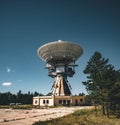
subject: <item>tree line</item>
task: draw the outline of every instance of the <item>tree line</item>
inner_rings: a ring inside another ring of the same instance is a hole
[[[95,105],[101,105],[102,112],[103,114],[108,116],[109,118],[109,110],[111,110],[115,111],[116,109],[116,108],[120,107],[120,70],[116,70],[112,64],[109,64],[109,60],[108,58],[104,58],[100,52],[95,52],[91,57],[87,63],[87,64],[83,72],[87,75],[87,80],[83,82],[83,86],[84,84],[88,92],[88,99],[90,102],[91,103]]]
[[[22,93],[22,92],[20,89],[19,92],[17,94],[13,94],[10,92],[0,93],[0,105],[10,105],[10,103],[14,103],[17,104],[15,103],[24,104],[32,104],[33,97],[36,96],[40,96],[44,95],[35,91],[34,93],[29,92],[27,93]]]

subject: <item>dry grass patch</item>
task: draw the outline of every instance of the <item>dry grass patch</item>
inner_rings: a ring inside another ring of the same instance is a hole
[[[107,116],[102,116],[102,114],[100,110],[97,111],[97,117],[96,114],[95,110],[91,109],[87,110],[89,109],[83,109],[81,110],[75,111],[75,112],[71,114],[60,118],[48,120],[49,121],[40,121],[33,124],[34,125],[120,125],[120,119],[117,118],[113,116],[109,118],[105,117]]]

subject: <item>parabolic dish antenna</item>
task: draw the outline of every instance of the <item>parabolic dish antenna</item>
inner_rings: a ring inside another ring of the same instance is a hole
[[[68,64],[74,61],[75,61],[82,55],[83,51],[83,50],[80,45],[76,44],[76,43],[64,41],[58,40],[59,41],[52,42],[45,44],[39,48],[37,52],[38,54],[42,59],[43,60],[47,63],[54,65],[61,63],[64,64]]]
[[[67,77],[73,77],[73,76],[75,73],[75,66],[78,66],[75,63],[76,60],[82,55],[83,51],[83,50],[80,45],[76,44],[76,43],[64,41],[59,40],[57,41],[56,41],[45,44],[38,49],[37,52],[40,57],[46,62],[46,67],[48,70],[48,76],[55,78],[55,82],[53,83],[52,90],[52,95],[59,96],[66,96],[71,95],[70,87],[68,82]]]

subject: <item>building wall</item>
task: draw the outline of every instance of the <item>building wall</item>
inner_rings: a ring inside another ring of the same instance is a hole
[[[72,105],[76,106],[85,105],[86,103],[86,97],[84,96],[72,96]]]
[[[40,96],[36,97],[33,97],[33,105],[36,106],[42,106],[40,107],[49,106],[54,106],[54,100],[53,96]]]
[[[61,105],[66,106],[70,106],[71,104],[71,96],[55,96],[55,101],[54,102],[55,106],[63,106]]]
[[[54,106],[54,101],[52,100],[54,100],[52,96],[48,98],[40,98],[40,106]]]
[[[33,97],[33,104],[34,106],[38,106],[40,103],[40,98],[38,97]]]
[[[33,97],[33,105],[36,106],[42,106],[40,107],[49,106],[55,106],[53,105],[58,106],[76,106],[85,105],[86,103],[86,97],[84,96],[40,96],[38,97]]]

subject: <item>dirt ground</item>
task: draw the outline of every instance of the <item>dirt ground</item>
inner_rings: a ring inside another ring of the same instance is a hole
[[[10,109],[0,109],[0,125],[31,125],[35,122],[38,121],[42,121],[51,119],[64,116],[65,115],[72,113],[77,110],[80,109],[87,108],[91,108],[89,107],[60,107],[58,108],[39,109],[25,110],[23,110],[19,109],[21,110],[14,109],[16,110]]]

